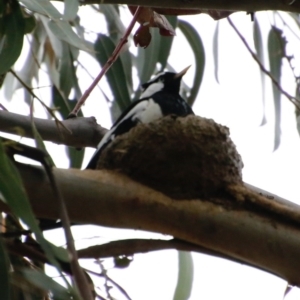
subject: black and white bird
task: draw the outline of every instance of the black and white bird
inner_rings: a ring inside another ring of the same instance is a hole
[[[121,115],[116,121],[112,127],[104,136],[98,145],[95,153],[87,166],[87,169],[95,169],[100,155],[104,148],[119,135],[124,134],[139,123],[148,123],[168,115],[186,116],[192,114],[194,114],[191,108],[185,100],[179,94],[182,76],[186,73],[189,68],[188,67],[178,73],[166,72],[158,74],[152,79],[146,83],[142,84],[143,91],[139,100],[133,102]]]

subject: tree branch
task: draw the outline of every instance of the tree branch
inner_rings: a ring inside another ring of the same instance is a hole
[[[79,117],[77,118],[65,120],[60,123],[53,120],[49,120],[37,118],[33,118],[37,129],[45,141],[50,141],[59,144],[63,144],[75,147],[96,147],[99,142],[107,130],[96,123],[95,117],[83,118]],[[8,133],[17,134],[24,137],[33,138],[32,126],[30,117],[8,112],[0,109],[0,131]]]
[[[267,10],[277,10],[293,12],[300,12],[300,1],[284,0],[276,0],[272,1],[266,0],[243,1],[237,0],[196,0],[192,1],[174,0],[143,0],[142,6],[156,7],[175,8],[186,8],[213,10],[223,10],[242,11],[251,12]],[[91,4],[120,4],[119,0],[86,0],[81,2],[82,5]],[[141,5],[141,0],[126,0],[123,4],[133,5],[137,6]]]
[[[124,176],[117,173],[106,171],[94,171],[90,170],[82,171],[72,169],[68,170],[56,169],[54,173],[64,197],[71,221],[114,227],[140,229],[171,235],[177,238],[200,246],[254,266],[282,277],[292,284],[300,286],[299,262],[300,236],[300,207],[288,202],[283,204],[275,199],[270,199],[260,196],[241,185],[232,189],[232,195],[211,202],[206,199],[188,200],[173,200],[158,192],[135,182]],[[59,209],[47,178],[42,168],[18,164],[18,168],[24,181],[25,187],[33,208],[38,217],[59,218]],[[268,210],[257,207],[255,209],[251,206],[258,198],[263,202],[268,200],[272,209]],[[292,219],[276,212],[277,206],[284,206],[286,211],[291,210],[295,213]],[[5,206],[1,204],[3,211]]]

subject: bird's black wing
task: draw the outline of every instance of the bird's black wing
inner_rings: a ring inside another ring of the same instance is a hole
[[[132,118],[136,112],[136,111],[144,109],[143,102],[147,99],[139,99],[139,100],[132,102],[126,109],[119,117],[111,128],[104,136],[98,145],[97,149],[91,159],[86,168],[87,169],[95,169],[97,165],[97,162],[101,153],[108,144],[117,136],[123,134],[127,132],[138,123],[138,120]]]
[[[179,94],[175,94],[166,92],[159,92],[151,96],[154,101],[160,105],[162,112],[163,115],[165,116],[173,114],[176,115],[181,116],[183,117],[194,113],[192,109],[189,105]]]

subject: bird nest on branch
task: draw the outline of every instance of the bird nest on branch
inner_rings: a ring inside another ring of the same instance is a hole
[[[242,160],[229,136],[229,129],[216,123],[212,120],[192,115],[186,117],[168,116],[148,124],[140,124],[132,129],[127,133],[116,138],[102,153],[98,162],[97,169],[106,169],[115,170],[127,175],[137,181],[153,188],[175,199],[193,199],[201,197],[214,197],[227,190],[228,185],[242,183],[241,170],[243,166]]]

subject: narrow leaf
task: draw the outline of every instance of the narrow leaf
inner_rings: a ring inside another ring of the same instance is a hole
[[[31,126],[35,142],[37,148],[41,150],[46,154],[45,158],[48,164],[53,167],[55,166],[54,162],[48,152],[45,145],[43,140],[36,127],[34,122],[34,118],[32,116],[31,121]]]
[[[65,41],[71,45],[72,45],[77,48],[88,52],[89,52],[93,50],[89,48],[87,43],[78,36],[72,29],[68,22],[67,22],[63,20],[50,20],[48,25],[50,29],[57,38],[61,40]]]
[[[54,19],[58,19],[62,18],[62,16],[52,3],[48,0],[21,0],[21,1],[26,7],[27,8],[32,11],[35,12],[39,13],[39,14],[48,16],[50,18]]]
[[[70,168],[75,168],[80,169],[82,166],[84,155],[85,152],[84,149],[76,149],[72,147],[68,147],[66,148],[67,154],[70,160],[69,167]]]
[[[26,279],[34,285],[46,291],[51,291],[51,292],[55,299],[62,299],[60,300],[72,299],[70,294],[67,289],[46,275],[42,272],[36,270],[28,269],[24,269],[22,273]]]
[[[65,5],[64,10],[64,20],[68,21],[72,21],[76,18],[79,7],[79,1],[77,0],[64,0]]]
[[[1,167],[0,178],[0,192],[8,206],[10,207],[11,211],[27,225],[35,235],[38,242],[44,251],[50,263],[57,268],[58,272],[61,269],[55,257],[54,249],[58,247],[52,245],[46,240],[45,240],[34,215],[26,195],[24,187],[23,187],[21,178],[16,168],[8,158],[5,153],[4,148],[0,138],[0,163]],[[70,292],[72,290],[69,284],[65,281],[69,286]]]
[[[264,56],[263,51],[263,43],[262,36],[260,28],[259,23],[256,17],[254,15],[253,29],[253,33],[254,43],[256,51],[257,56],[260,62],[265,66]],[[261,77],[262,95],[263,115],[261,123],[262,126],[266,123],[265,106],[265,73],[260,69],[259,68]]]
[[[297,108],[296,107],[295,114],[296,118],[297,130],[300,137],[300,110]],[[300,96],[300,89],[299,82],[296,87],[295,96],[298,100]]]
[[[3,17],[2,28],[3,33],[0,36],[0,75],[6,73],[12,66],[16,61],[20,55],[23,45],[23,39],[25,26],[25,22],[18,2],[14,1],[11,5],[11,12]]]
[[[280,85],[281,79],[281,68],[282,60],[284,56],[285,46],[285,41],[283,38],[281,30],[273,26],[270,31],[268,37],[268,47],[270,70],[272,75]],[[274,151],[279,147],[281,136],[281,131],[280,127],[281,121],[281,94],[277,87],[272,83],[273,90],[273,94],[275,113],[275,128],[274,147]]]
[[[74,108],[76,103],[76,99],[65,99],[58,90],[55,86],[53,86],[51,91],[52,103],[59,109],[59,113],[60,113],[63,119],[67,118],[70,112]],[[78,150],[71,147],[66,147],[66,151],[68,158],[69,156],[70,162],[69,167],[72,168],[81,168],[85,151],[85,149],[82,149]],[[78,116],[82,116],[82,112],[80,111],[79,110]],[[78,86],[79,91],[78,91],[80,94],[80,90]],[[75,87],[77,84],[79,83],[75,83]],[[73,73],[72,77],[73,75],[74,77],[74,71]]]
[[[178,25],[191,47],[195,57],[196,66],[196,70],[193,84],[190,93],[190,95],[187,100],[190,105],[192,106],[196,98],[202,82],[205,64],[205,53],[203,43],[201,38],[196,29],[189,23],[180,19]]]
[[[26,16],[24,19],[25,25],[24,30],[24,34],[31,33],[34,29],[36,26],[36,20],[34,16]]]
[[[118,7],[117,5],[112,5],[104,4],[100,6],[101,11],[104,15],[107,23],[110,39],[111,38],[115,45],[120,41],[121,37],[123,37],[125,33],[126,29],[121,20]],[[126,75],[126,80],[128,87],[129,92],[131,95],[133,91],[132,72],[132,55],[129,50],[129,46],[127,43],[123,48],[120,54],[120,58],[123,65],[123,68]]]
[[[146,49],[140,48],[138,48],[138,52],[136,61],[136,65],[138,72],[138,76],[140,80],[140,83],[144,83],[147,82],[154,73],[156,69],[156,66],[158,61],[159,53],[158,49],[160,49],[162,41],[163,38],[159,35],[159,33],[157,29],[150,28],[150,32],[152,36],[152,38],[151,42],[147,48]],[[137,91],[135,96],[138,97],[139,95],[139,91]]]
[[[172,45],[174,37],[175,36],[169,36],[161,39],[161,43],[158,52],[158,61],[161,65],[160,71],[163,71],[166,67],[168,58],[170,54],[170,52]],[[177,21],[177,16],[166,16],[167,19],[171,25],[175,28],[177,27],[178,19]]]
[[[214,67],[214,72],[215,78],[218,84],[219,82],[218,74],[219,62],[219,20],[216,24],[216,26],[213,37],[213,49]]]
[[[60,60],[59,68],[58,70],[60,75],[59,80],[59,88],[64,97],[64,99],[68,99],[71,90],[74,85],[74,77],[72,73],[74,64],[70,51],[70,45],[65,42],[62,42],[62,48],[63,54]]]
[[[114,99],[122,111],[131,103],[131,99],[127,85],[123,83],[126,82],[126,77],[123,65],[120,60],[120,58],[118,58],[111,67],[106,74],[107,79],[114,97]],[[115,48],[115,44],[113,42],[110,37],[99,33],[97,40],[94,45],[96,53],[96,57],[101,66],[103,66],[111,56]]]
[[[0,279],[1,277],[0,284],[0,299],[7,300],[11,299],[10,294],[11,287],[10,282],[10,275],[9,277],[10,271],[10,265],[8,255],[3,243],[2,237],[0,237]]]
[[[178,276],[177,283],[174,295],[173,300],[185,300],[189,299],[191,294],[193,282],[193,263],[192,256],[190,252],[186,252],[180,251],[178,253]]]

